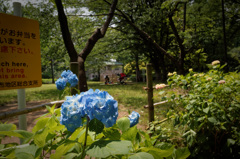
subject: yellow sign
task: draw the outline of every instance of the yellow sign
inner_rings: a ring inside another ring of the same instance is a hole
[[[42,85],[41,64],[40,42],[39,25],[38,21],[28,19],[11,15],[0,13],[0,90],[15,89],[29,88],[34,87],[38,87]]]

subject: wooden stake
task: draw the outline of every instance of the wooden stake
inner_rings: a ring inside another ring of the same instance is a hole
[[[148,94],[147,92],[148,96],[148,104],[149,118],[149,122],[155,121],[154,120],[154,113],[153,98],[153,90],[152,75],[152,64],[148,63],[150,64],[147,64],[147,85],[148,89],[147,90]]]

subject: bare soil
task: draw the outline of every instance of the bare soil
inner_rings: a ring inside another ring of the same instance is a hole
[[[42,110],[41,110],[33,112],[26,114],[27,122],[27,130],[31,132],[33,128],[37,121],[35,119],[47,113],[47,111],[48,110],[44,109]],[[18,107],[17,103],[12,103],[1,106],[0,107],[0,113],[13,111],[14,110],[18,109]],[[14,116],[16,117],[7,118],[7,119],[0,120],[0,124],[1,122],[3,123],[7,122],[8,123],[12,123],[19,127],[18,118],[18,116]],[[15,143],[14,142],[19,144],[19,138],[13,137],[7,137],[3,139],[1,144],[11,143]],[[49,103],[51,101],[47,100],[43,100],[45,101],[36,101],[28,102],[26,103],[26,107],[30,107],[43,104],[45,103]],[[125,117],[123,116],[128,116],[128,111],[123,105],[119,105],[119,114],[118,118]],[[136,126],[140,129],[145,130],[147,127],[147,125],[142,125],[139,124]]]

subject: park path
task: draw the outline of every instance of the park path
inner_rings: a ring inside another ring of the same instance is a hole
[[[42,109],[44,110],[40,110],[33,112],[27,114],[27,130],[31,132],[32,128],[33,128],[37,121],[35,119],[47,113],[48,113],[47,109]],[[17,109],[18,107],[17,103],[10,103],[3,106],[0,106],[0,113],[12,111]],[[47,100],[42,100],[44,101],[34,101],[28,102],[26,103],[26,107],[30,107],[43,104],[45,103],[49,103],[51,101]],[[18,126],[18,116],[14,116],[16,117],[7,118],[7,119],[0,120],[0,122],[5,123],[5,122],[14,124]],[[128,111],[123,105],[119,105],[119,114],[118,118],[125,117],[123,116],[128,116]],[[7,137],[2,140],[2,144],[10,143],[14,142],[19,143],[19,138],[11,137]],[[140,129],[144,130],[148,127],[146,125],[142,125],[138,124],[137,127]]]

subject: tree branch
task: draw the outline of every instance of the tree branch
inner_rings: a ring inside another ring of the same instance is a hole
[[[80,56],[84,59],[82,60],[86,60],[86,58],[89,54],[98,40],[103,37],[105,36],[107,29],[114,15],[114,11],[115,11],[118,0],[113,0],[112,4],[110,8],[109,13],[106,20],[101,29],[100,28],[96,29],[96,30],[90,38],[89,38],[85,47],[79,55]]]
[[[116,8],[116,9],[120,14],[121,12],[122,17],[128,22],[126,23],[129,23],[134,29],[142,38],[150,43],[154,48],[162,53],[168,58],[175,64],[178,65],[178,63],[176,59],[172,56],[165,51],[167,50],[165,50],[155,42],[156,41],[152,39],[147,33],[143,31],[139,28],[133,23],[129,19],[125,13],[120,10],[121,9]],[[107,1],[105,0],[103,1],[110,5],[111,4]]]
[[[61,29],[64,42],[66,48],[68,52],[70,59],[71,62],[76,62],[77,60],[77,53],[75,49],[72,41],[70,32],[69,31],[67,19],[65,14],[64,11],[63,7],[62,2],[61,0],[55,0],[55,1],[57,8],[58,13],[58,17],[60,24]]]

